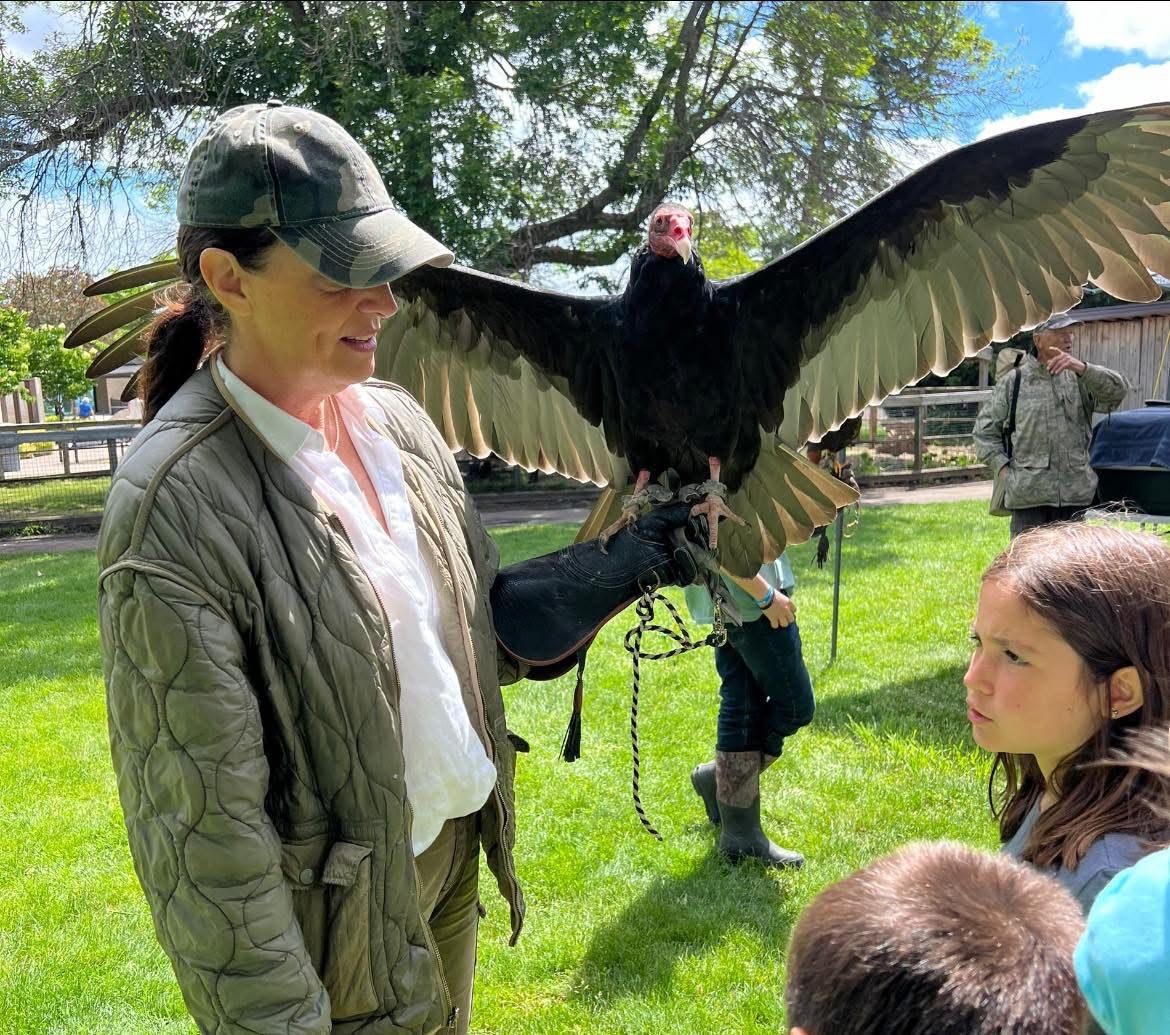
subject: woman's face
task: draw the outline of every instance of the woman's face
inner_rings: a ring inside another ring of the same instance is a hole
[[[1056,630],[1022,602],[1008,583],[986,580],[981,587],[972,634],[975,648],[964,680],[967,690],[968,717],[976,743],[988,751],[1034,756],[1045,777],[1065,758],[1089,740],[1105,720],[1081,658]]]
[[[233,311],[228,356],[234,371],[251,383],[244,370],[278,384],[290,397],[320,397],[367,379],[373,372],[377,333],[383,320],[394,314],[398,308],[388,284],[359,289],[344,287],[321,276],[284,244],[278,241],[266,254],[260,270],[240,272],[240,291],[247,301],[239,311]]]

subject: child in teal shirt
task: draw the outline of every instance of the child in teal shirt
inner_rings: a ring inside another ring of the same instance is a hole
[[[788,560],[783,556],[764,566],[752,580],[724,574],[724,581],[743,619],[742,626],[727,625],[727,642],[715,651],[716,669],[721,681],[715,760],[696,767],[691,776],[693,786],[703,800],[709,820],[720,826],[719,849],[731,862],[753,857],[774,868],[800,867],[804,858],[797,852],[776,846],[763,832],[760,817],[760,774],[780,756],[784,740],[811,721],[815,707],[811,679],[804,663],[792,596],[795,580]],[[711,623],[713,607],[708,590],[695,585],[685,590],[687,604],[695,621]]]

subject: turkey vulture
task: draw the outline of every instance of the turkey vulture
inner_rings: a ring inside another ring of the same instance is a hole
[[[668,258],[645,246],[633,259],[629,284],[622,296],[584,297],[553,292],[461,267],[420,267],[393,283],[401,310],[382,330],[377,372],[415,393],[452,447],[606,486],[581,534],[597,534],[617,510],[618,495],[637,470],[673,468],[684,480],[706,477],[709,456],[722,460],[731,510],[748,521],[724,527],[720,560],[729,571],[748,577],[789,542],[802,540],[855,495],[793,451],[808,439],[825,435],[850,416],[934,371],[942,374],[993,340],[1002,340],[1076,304],[1088,280],[1123,300],[1148,301],[1160,296],[1148,270],[1170,276],[1170,103],[1081,116],[1024,128],[954,150],[919,170],[842,220],[755,272],[722,282],[707,282],[696,252]],[[80,344],[151,312],[150,289],[93,316],[74,331],[69,343]],[[174,263],[142,267],[91,286],[91,295],[173,276]],[[141,328],[135,325],[93,363],[91,374],[115,368],[135,350]]]

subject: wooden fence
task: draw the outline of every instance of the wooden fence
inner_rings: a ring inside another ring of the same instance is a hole
[[[1170,334],[1170,314],[1159,314],[1127,319],[1096,319],[1076,324],[1072,329],[1074,336],[1073,354],[1084,360],[1113,369],[1124,376],[1132,387],[1120,409],[1140,408],[1148,398],[1166,398],[1170,392],[1167,382],[1170,371],[1170,361],[1162,365],[1167,339]],[[1090,310],[1085,314],[1108,313],[1108,309]]]

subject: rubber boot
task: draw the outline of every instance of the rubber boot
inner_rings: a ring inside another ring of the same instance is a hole
[[[708,820],[717,827],[721,822],[718,805],[717,792],[716,763],[712,761],[695,767],[691,774],[691,781],[696,794],[702,799]],[[778,756],[762,755],[761,772],[765,770],[776,761]]]
[[[690,775],[693,788],[703,802],[708,820],[716,826],[721,823],[717,799],[716,782],[716,763],[712,761],[695,767]]]
[[[797,868],[804,864],[803,856],[774,844],[762,830],[760,816],[759,776],[762,761],[760,752],[717,752],[716,771],[718,792],[717,803],[721,821],[721,829],[718,844],[719,850],[730,862],[737,863],[746,858],[756,859],[772,868]]]

